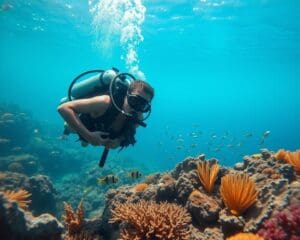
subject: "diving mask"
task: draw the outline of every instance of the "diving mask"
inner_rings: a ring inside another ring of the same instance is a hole
[[[127,93],[127,99],[129,106],[135,110],[135,111],[145,113],[150,111],[151,107],[150,103],[145,99],[139,95],[133,94],[131,94]]]

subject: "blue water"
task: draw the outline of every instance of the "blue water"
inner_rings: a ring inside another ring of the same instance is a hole
[[[229,165],[242,160],[243,155],[257,153],[261,147],[275,151],[280,148],[295,150],[300,147],[300,80],[300,2],[296,0],[281,1],[277,0],[247,0],[154,1],[122,0],[113,3],[121,8],[112,14],[103,8],[92,11],[93,7],[111,3],[107,0],[97,1],[69,0],[53,1],[26,1],[0,0],[2,8],[0,12],[0,100],[19,104],[23,108],[32,112],[35,118],[47,124],[57,126],[57,136],[62,128],[62,120],[56,111],[60,98],[66,95],[68,86],[73,78],[81,72],[91,69],[106,69],[115,66],[124,71],[131,71],[136,67],[155,88],[155,95],[152,114],[147,122],[148,128],[138,130],[136,145],[119,153],[119,158],[131,158],[146,165],[153,170],[164,170],[172,168],[187,156],[196,156],[203,152],[209,157],[217,157],[222,164]],[[134,32],[129,42],[119,40],[125,25],[121,23],[122,29],[111,27],[109,20],[115,16],[115,21],[123,21],[124,11],[130,11],[131,8],[144,17],[138,24],[135,17],[130,23],[142,32]],[[137,60],[127,60],[130,45],[136,54]],[[263,144],[259,144],[262,135],[266,130],[271,132]],[[98,152],[96,148],[88,147],[85,151]],[[105,46],[104,36],[112,36]],[[245,133],[251,133],[252,137],[246,137]]]

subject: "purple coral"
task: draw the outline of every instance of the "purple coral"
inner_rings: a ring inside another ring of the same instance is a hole
[[[267,220],[263,223],[263,227],[258,231],[258,234],[264,238],[266,240],[300,240],[300,204],[293,204],[286,209],[281,211],[273,217]]]

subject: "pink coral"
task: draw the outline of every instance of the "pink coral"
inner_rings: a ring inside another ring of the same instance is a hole
[[[300,240],[300,204],[294,204],[287,208],[288,209],[283,210],[277,214],[273,217],[267,220],[263,223],[263,227],[258,231],[258,234],[264,238],[266,240]]]

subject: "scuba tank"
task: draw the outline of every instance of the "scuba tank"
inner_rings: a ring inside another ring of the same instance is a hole
[[[88,98],[93,96],[100,95],[110,92],[109,91],[110,84],[114,78],[118,75],[119,71],[118,69],[114,68],[107,70],[90,70],[82,73],[75,78],[74,78],[69,87],[68,92],[68,96],[61,99],[60,103],[63,104],[62,103],[76,99]],[[80,81],[81,82],[77,82],[86,75],[92,74],[92,73],[96,73],[96,75]]]

